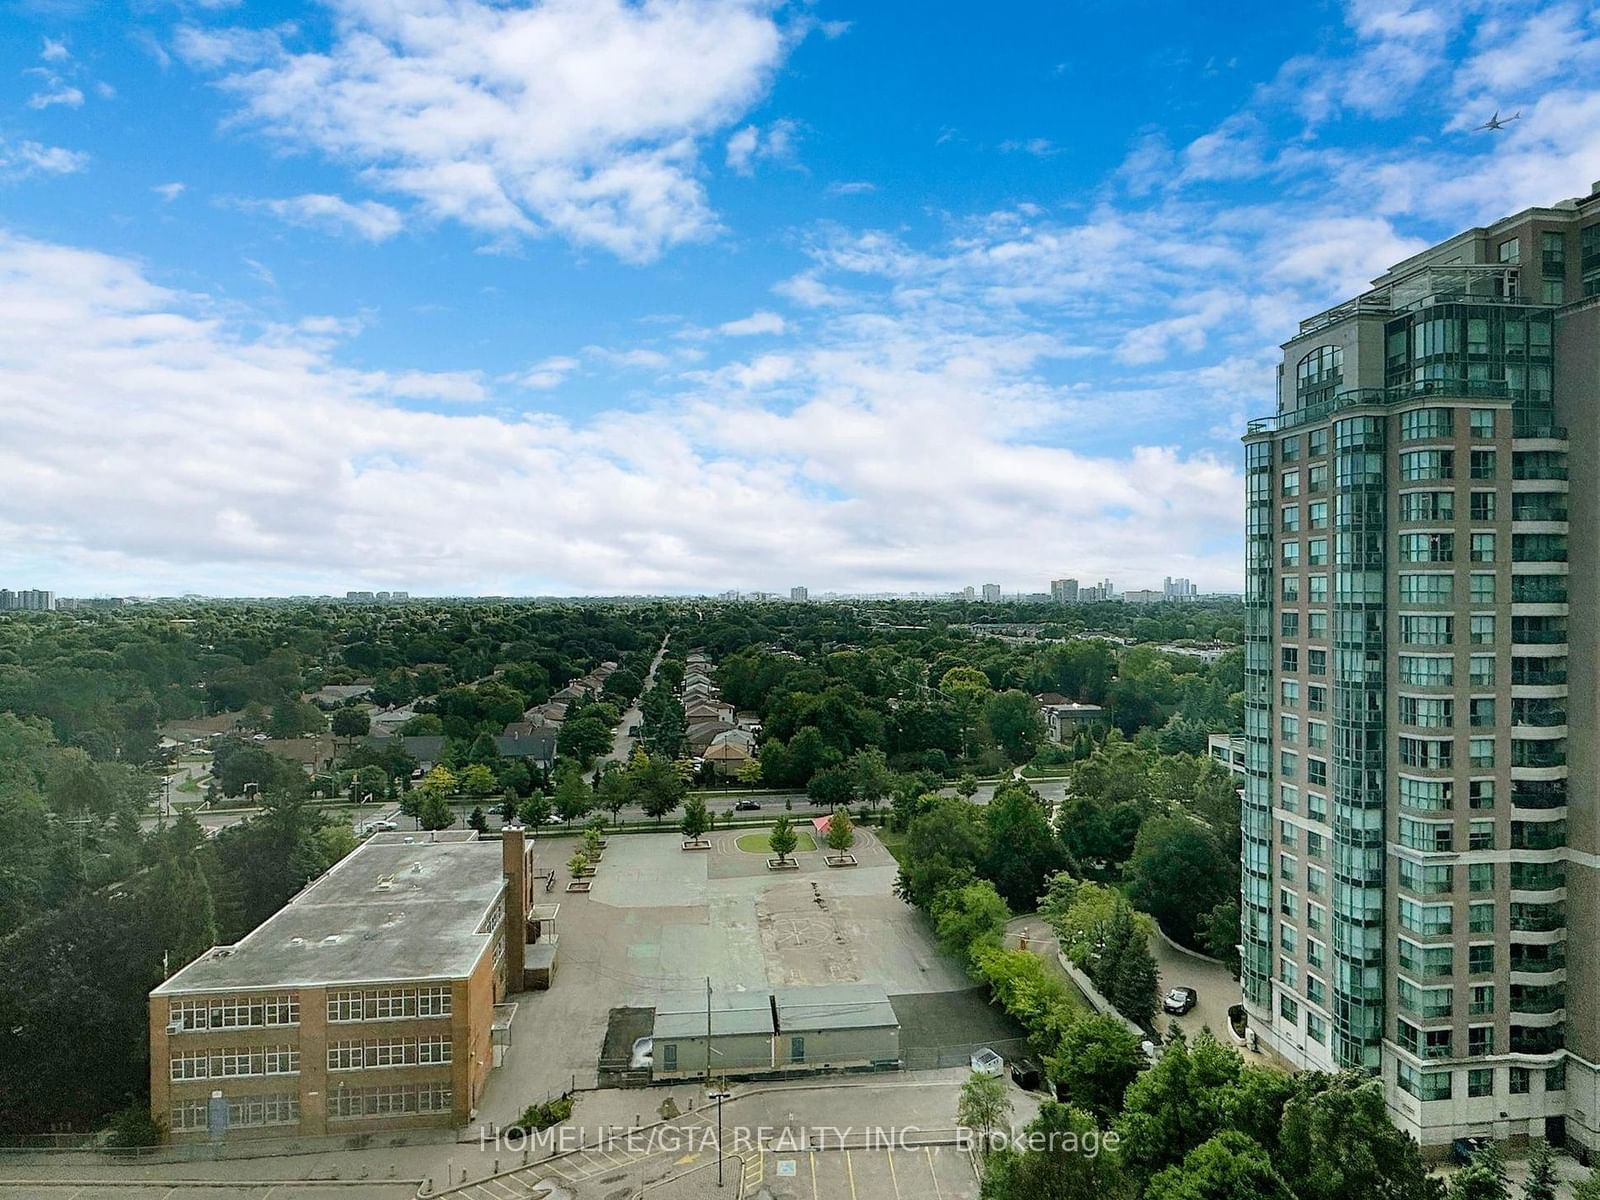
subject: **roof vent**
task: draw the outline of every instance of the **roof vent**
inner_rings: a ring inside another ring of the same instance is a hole
[[[342,936],[334,934],[324,937],[321,941],[321,945],[327,946],[339,944],[342,940]]]
[[[419,861],[413,863],[411,870],[412,874],[420,874],[423,868],[421,862]]]
[[[296,947],[303,946],[307,943],[305,938],[296,936],[289,939],[289,944]]]

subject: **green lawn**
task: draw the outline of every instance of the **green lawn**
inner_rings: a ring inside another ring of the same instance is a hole
[[[737,846],[742,851],[755,854],[771,855],[770,834],[766,832],[744,834],[737,839]],[[816,843],[809,833],[796,829],[796,851],[811,851],[817,848]]]
[[[874,830],[875,834],[880,842],[898,862],[902,861],[902,853],[906,839],[906,834],[898,832],[892,832],[886,828],[879,828]]]

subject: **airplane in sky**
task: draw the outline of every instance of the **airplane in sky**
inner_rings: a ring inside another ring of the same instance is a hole
[[[1497,109],[1490,120],[1478,127],[1478,130],[1497,131],[1502,129],[1511,122],[1521,118],[1520,110],[1509,117],[1501,118]]]

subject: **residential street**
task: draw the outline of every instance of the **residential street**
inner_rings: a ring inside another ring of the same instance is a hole
[[[636,739],[628,732],[643,719],[637,699],[623,714],[614,733],[612,746],[609,752],[596,762],[591,778],[596,778],[607,760],[626,762],[631,755]],[[665,638],[652,661],[640,697],[652,686],[657,671],[664,657],[667,643]]]

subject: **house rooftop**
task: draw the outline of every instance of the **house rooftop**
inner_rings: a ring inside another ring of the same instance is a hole
[[[371,837],[233,946],[213,948],[152,991],[154,995],[454,979],[467,977],[488,946],[490,909],[500,902],[504,887],[501,845],[467,831],[432,835],[388,833]]]

